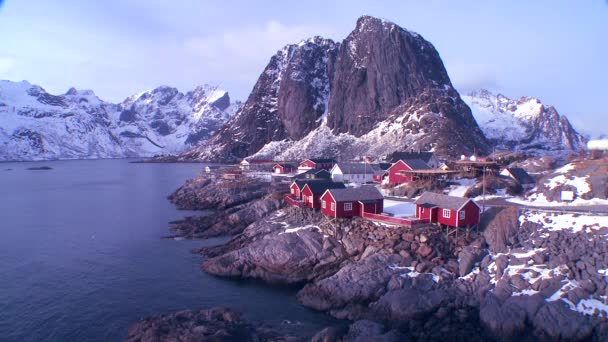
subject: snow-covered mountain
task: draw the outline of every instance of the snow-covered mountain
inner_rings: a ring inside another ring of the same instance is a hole
[[[585,138],[576,131],[565,116],[559,114],[553,106],[544,105],[539,99],[531,97],[521,97],[516,100],[508,98],[500,94],[495,95],[486,90],[480,90],[461,97],[470,107],[475,118],[485,135],[496,147],[502,149],[526,151],[547,151],[566,152],[577,151],[584,147],[586,143]]]
[[[0,160],[26,160],[104,158],[151,156],[162,153],[177,153],[193,147],[209,138],[238,109],[238,104],[231,104],[228,93],[218,88],[205,85],[183,95],[175,88],[161,87],[129,97],[118,105],[101,100],[90,90],[77,90],[73,88],[63,95],[53,95],[46,92],[42,87],[25,82],[0,81]]]
[[[179,156],[184,160],[235,161],[251,156],[282,160],[316,157],[332,157],[348,159],[363,154],[382,156],[397,150],[409,149],[432,150],[443,156],[456,156],[475,152],[488,152],[490,147],[468,108],[452,85],[439,54],[432,44],[419,35],[388,21],[368,16],[358,18],[355,29],[341,42],[316,37],[288,45],[272,56],[242,108],[223,128],[206,143]]]

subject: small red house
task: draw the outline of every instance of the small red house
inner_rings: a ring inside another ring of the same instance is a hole
[[[302,200],[305,206],[315,209],[321,209],[321,197],[327,189],[342,189],[346,188],[345,184],[340,182],[324,181],[312,181],[305,184],[302,191]]]
[[[295,169],[295,168],[292,164],[288,164],[278,163],[273,166],[273,172],[276,174],[281,174],[292,173]]]
[[[342,218],[356,216],[361,216],[362,211],[370,213],[378,214],[383,212],[383,196],[375,186],[362,186],[357,188],[329,189],[321,196],[321,212],[326,215],[334,217],[338,217]]]
[[[428,220],[432,223],[437,223],[453,227],[461,227],[477,225],[480,221],[481,209],[473,200],[468,198],[451,196],[429,192],[425,192],[416,202],[416,218],[423,220]]]
[[[400,184],[407,183],[412,181],[412,176],[406,175],[401,174],[401,171],[422,170],[430,168],[425,162],[419,159],[415,159],[405,160],[401,159],[394,163],[388,170],[388,180],[389,184]]]
[[[306,171],[312,169],[323,169],[329,171],[336,163],[337,162],[333,159],[307,159],[303,161],[299,164],[298,170],[301,171]]]

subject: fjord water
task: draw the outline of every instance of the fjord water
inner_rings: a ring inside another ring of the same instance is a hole
[[[202,168],[201,164],[133,164],[126,160],[95,160],[22,163],[0,163],[0,341],[105,341],[124,340],[130,324],[145,316],[178,310],[226,306],[242,312],[247,319],[253,319],[295,332],[312,331],[331,323],[327,316],[307,310],[296,302],[293,290],[268,287],[258,283],[232,281],[209,276],[200,270],[201,257],[190,252],[193,248],[224,241],[220,239],[204,241],[177,241],[160,239],[168,233],[168,222],[191,213],[177,210],[165,197],[187,179],[196,175]],[[43,165],[50,166],[53,170],[26,170]]]

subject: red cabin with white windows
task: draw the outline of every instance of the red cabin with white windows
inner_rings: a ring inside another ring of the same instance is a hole
[[[388,180],[389,184],[399,184],[408,183],[412,181],[412,175],[402,174],[402,171],[420,170],[429,169],[431,168],[423,161],[419,159],[412,159],[410,160],[399,160],[392,165],[388,170]]]
[[[302,172],[312,169],[321,169],[329,171],[336,163],[337,162],[333,159],[306,159],[300,163],[298,169],[301,173]]]
[[[280,163],[273,165],[273,173],[278,174],[283,174],[292,173],[295,169],[295,167],[291,164],[278,164]]]
[[[383,197],[376,187],[372,186],[362,186],[357,188],[331,189],[326,190],[321,197],[321,212],[326,215],[338,218],[344,218],[356,216],[360,216],[363,211],[368,213],[379,214],[383,212]]]
[[[416,202],[416,218],[423,220],[428,220],[432,223],[437,223],[453,227],[463,227],[476,225],[480,223],[481,208],[472,199],[461,197],[450,196],[429,192],[425,192]]]
[[[341,182],[311,181],[312,182],[307,182],[302,191],[302,200],[305,206],[315,209],[321,209],[321,197],[326,190],[331,189],[343,189],[347,187]]]

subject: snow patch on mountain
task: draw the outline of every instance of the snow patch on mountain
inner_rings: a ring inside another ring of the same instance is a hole
[[[50,95],[42,87],[26,82],[0,81],[0,160],[30,160],[131,157],[151,156],[156,154],[180,152],[206,141],[236,110],[240,104],[231,104],[228,94],[219,88],[205,85],[184,94],[171,87],[161,87],[132,96],[118,105],[100,100],[91,90],[79,90],[72,88],[62,95]]]
[[[582,149],[586,143],[585,138],[575,131],[566,117],[558,114],[554,107],[544,105],[539,99],[531,97],[522,97],[516,100],[511,99],[499,94],[495,95],[486,90],[481,90],[462,97],[470,108],[477,122],[484,133],[499,149],[529,151],[547,151],[570,152]]]

